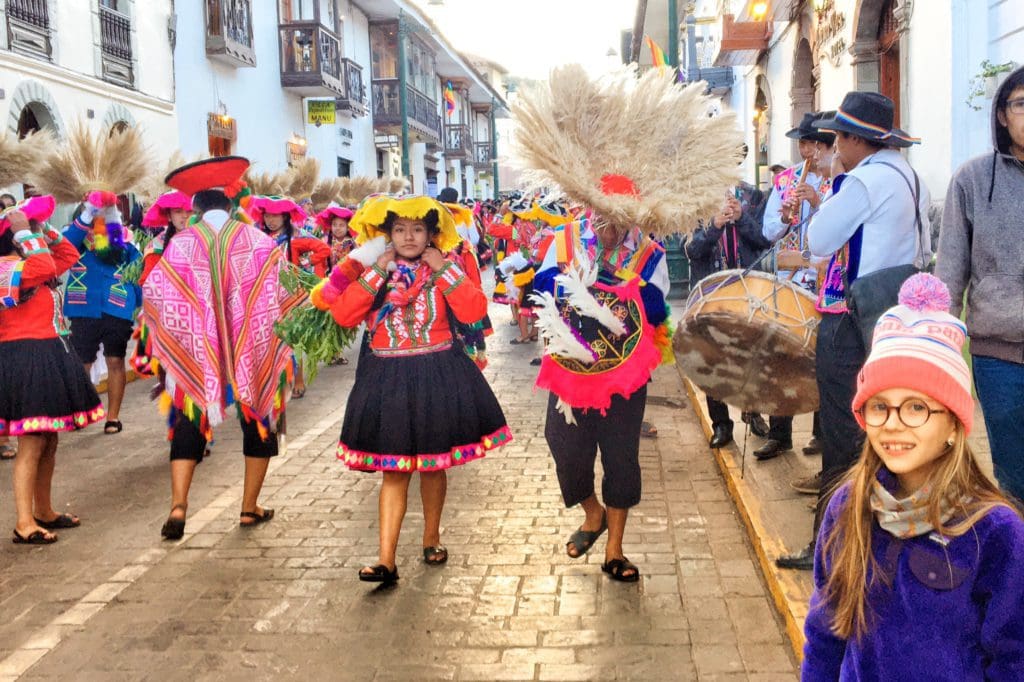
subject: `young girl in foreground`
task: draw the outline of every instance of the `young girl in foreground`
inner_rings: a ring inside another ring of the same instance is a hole
[[[370,582],[392,582],[398,579],[395,557],[412,473],[419,472],[424,517],[423,558],[428,565],[445,564],[449,554],[440,541],[440,521],[447,488],[446,469],[484,456],[485,452],[512,440],[502,410],[484,377],[455,340],[452,331],[455,320],[469,324],[480,321],[488,310],[486,296],[447,253],[461,242],[450,212],[432,198],[416,196],[399,199],[383,196],[369,199],[350,221],[362,244],[383,235],[376,262],[349,285],[341,267],[311,296],[329,305],[337,324],[350,328],[366,322],[370,351],[361,356],[354,386],[349,396],[337,456],[354,470],[384,472],[379,502],[380,542],[379,564],[359,570],[359,579]]]
[[[805,628],[802,680],[1019,680],[1024,674],[1024,522],[1009,501],[982,472],[967,443],[974,412],[970,374],[961,353],[967,332],[961,322],[948,314],[949,293],[938,279],[921,273],[907,281],[900,292],[900,304],[886,312],[876,325],[872,350],[859,378],[853,408],[868,437],[863,454],[829,504],[819,535],[814,570],[815,587]]]

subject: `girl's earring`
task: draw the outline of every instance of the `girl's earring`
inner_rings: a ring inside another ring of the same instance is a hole
[[[955,444],[955,440],[951,438],[946,441],[948,447],[952,448],[954,445]]]

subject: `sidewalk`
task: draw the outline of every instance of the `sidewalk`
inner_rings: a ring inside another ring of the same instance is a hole
[[[730,408],[735,424],[734,443],[713,452],[756,554],[760,568],[777,609],[783,620],[794,653],[801,659],[804,640],[803,627],[813,586],[811,572],[778,569],[773,561],[780,555],[798,551],[810,541],[814,512],[808,505],[815,497],[796,493],[789,482],[817,473],[820,467],[820,455],[806,456],[800,450],[811,438],[811,415],[801,415],[794,418],[793,433],[794,450],[772,460],[759,463],[752,454],[764,441],[750,433],[744,442],[745,426],[739,418],[739,410]],[[985,471],[992,475],[991,455],[980,407],[976,407],[974,427],[970,442]],[[710,437],[711,429],[704,393],[679,372],[706,436]]]

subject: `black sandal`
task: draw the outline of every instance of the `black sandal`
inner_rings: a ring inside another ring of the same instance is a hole
[[[34,531],[27,536],[21,536],[16,529],[13,532],[12,542],[15,544],[46,545],[55,543],[58,539],[57,535],[48,534],[41,530]]]
[[[361,568],[358,573],[359,580],[366,582],[381,583],[392,583],[399,580],[397,565],[394,569],[390,569],[381,563],[375,566]]]
[[[185,518],[177,519],[169,516],[161,528],[161,536],[168,540],[180,540],[183,536],[186,524]],[[187,510],[185,505],[173,505],[171,512],[179,509],[186,513]]]
[[[571,558],[580,558],[587,554],[597,540],[607,529],[607,516],[605,512],[602,517],[601,527],[595,531],[586,531],[581,527],[574,532],[566,544],[566,553]],[[569,545],[574,546],[579,554],[574,555],[569,552]]]
[[[34,518],[35,522],[41,527],[47,530],[67,529],[79,527],[81,523],[80,519],[70,514],[61,514],[48,522],[38,518]]]
[[[447,548],[441,546],[434,546],[430,547],[424,547],[423,552],[424,562],[429,565],[441,565],[446,563],[449,557]]]
[[[108,435],[112,435],[116,434],[121,433],[123,429],[123,425],[121,421],[114,420],[116,421],[107,421],[104,426],[104,434]]]
[[[304,398],[306,391],[305,387],[302,389],[293,389],[290,397],[294,400],[298,400]]]
[[[249,523],[244,523],[240,520],[239,525],[242,527],[253,527],[269,521],[274,517],[274,509],[265,508],[262,514],[255,512],[241,512],[240,517],[253,520]]]
[[[602,571],[608,574],[613,580],[621,582],[630,583],[639,581],[640,577],[639,568],[625,557],[610,560],[602,565]],[[627,574],[627,571],[632,571],[632,573]]]

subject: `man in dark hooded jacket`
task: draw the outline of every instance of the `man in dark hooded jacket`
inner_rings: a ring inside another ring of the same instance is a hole
[[[947,193],[940,233],[936,274],[948,285],[952,298],[952,314],[960,315],[966,291],[966,323],[970,336],[975,386],[983,411],[997,478],[1005,492],[1024,499],[1024,452],[1020,449],[1024,438],[1024,215],[1020,212],[1024,189],[1024,68],[1018,68],[1003,83],[993,101],[992,122],[994,149],[965,163],[954,175]]]

